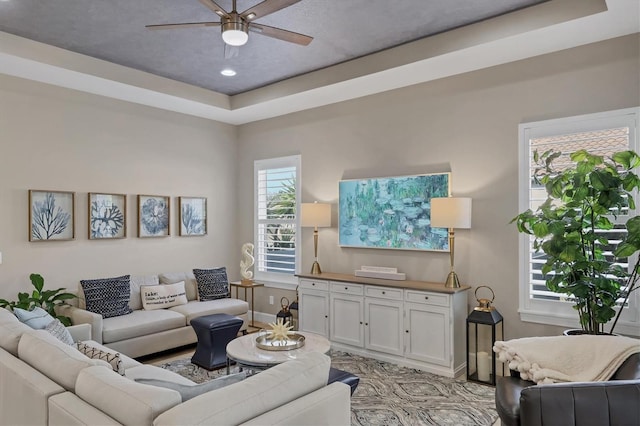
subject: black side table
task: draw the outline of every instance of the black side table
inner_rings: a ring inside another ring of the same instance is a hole
[[[195,353],[191,359],[192,363],[209,370],[221,367],[226,366],[226,347],[228,343],[236,337],[243,323],[243,319],[227,314],[213,314],[196,318],[191,321],[191,325],[196,333],[198,342]]]

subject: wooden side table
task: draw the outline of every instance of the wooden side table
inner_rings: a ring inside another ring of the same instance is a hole
[[[244,291],[244,301],[247,301],[247,289],[251,289],[251,320],[248,326],[255,327],[254,322],[254,313],[255,315],[254,306],[254,289],[258,287],[263,287],[264,283],[252,282],[248,284],[244,284],[240,281],[229,282],[231,288],[235,288],[236,292],[235,291],[236,296],[234,297],[239,298],[239,290],[241,287]]]

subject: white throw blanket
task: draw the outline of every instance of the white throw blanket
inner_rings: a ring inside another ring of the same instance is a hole
[[[493,349],[497,354],[499,360],[508,364],[509,369],[519,371],[522,379],[536,382],[537,384],[563,382],[607,381],[630,355],[640,352],[640,340],[621,336],[599,335],[575,335],[570,336],[535,337],[517,339],[506,341],[496,341]]]

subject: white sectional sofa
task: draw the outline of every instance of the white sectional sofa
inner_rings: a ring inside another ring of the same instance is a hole
[[[174,390],[136,382],[131,378],[150,377],[187,384],[193,382],[159,367],[144,365],[128,357],[123,357],[124,376],[117,373],[104,361],[91,359],[42,330],[34,330],[21,323],[8,311],[0,308],[0,425],[66,425],[157,425],[350,425],[350,391],[348,385],[338,382],[327,385],[330,361],[327,356],[317,353],[284,363],[239,382],[205,393],[183,402],[180,393]],[[86,339],[90,333],[88,324],[68,328],[76,338]],[[88,343],[100,347],[95,341]]]
[[[130,357],[138,357],[186,345],[197,342],[197,337],[190,324],[191,319],[206,315],[221,313],[237,316],[244,321],[240,331],[246,331],[248,323],[248,303],[239,299],[227,298],[205,301],[198,301],[197,284],[193,273],[180,272],[178,273],[164,273],[159,275],[131,276],[130,283],[130,297],[129,306],[132,310],[131,314],[108,318],[104,318],[98,314],[85,310],[82,287],[78,285],[78,307],[68,306],[60,308],[59,313],[70,317],[73,324],[90,324],[92,332],[91,339]],[[141,286],[176,283],[184,280],[187,299],[187,304],[164,309],[144,310],[140,294]]]

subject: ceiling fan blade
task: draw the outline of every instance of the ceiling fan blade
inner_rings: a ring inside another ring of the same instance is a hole
[[[148,25],[144,26],[148,29],[157,30],[167,29],[184,28],[202,27],[220,26],[220,22],[202,22],[198,23],[186,23],[164,24]]]
[[[229,17],[230,15],[221,7],[215,2],[212,0],[199,0],[199,2],[219,16],[224,17]]]
[[[251,23],[249,26],[249,30],[256,33],[266,36],[289,42],[305,46],[309,44],[313,39],[313,37],[278,28],[256,23]]]
[[[243,18],[248,21],[252,21],[256,19],[261,18],[274,12],[292,5],[300,1],[301,0],[266,0],[246,10],[239,15]]]
[[[224,58],[226,59],[230,59],[239,56],[239,52],[240,52],[239,46],[235,46],[229,45],[225,43],[224,46]]]

